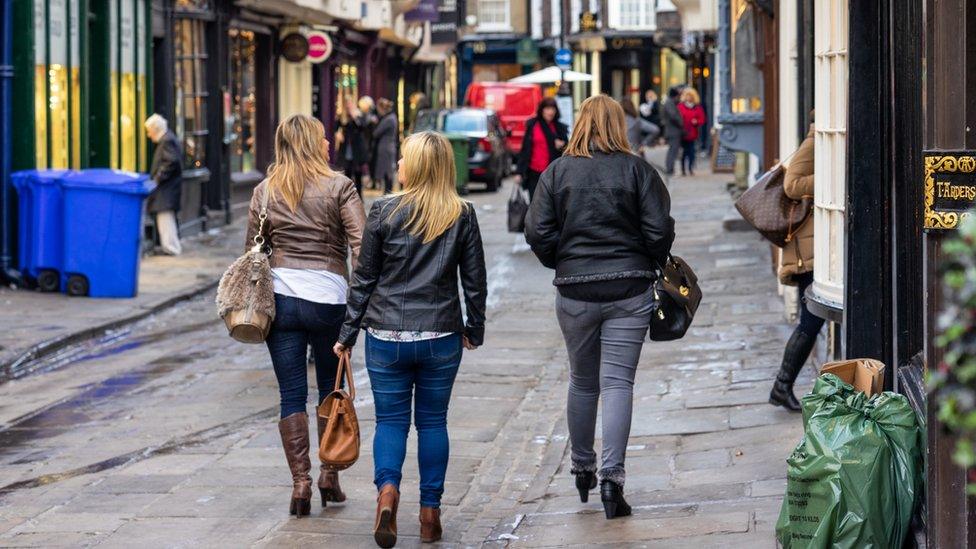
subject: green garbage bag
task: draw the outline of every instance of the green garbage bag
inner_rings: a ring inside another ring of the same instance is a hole
[[[921,429],[916,416],[905,396],[886,391],[870,398],[831,374],[817,378],[813,391],[802,399],[804,437],[788,459],[787,491],[776,526],[777,537],[784,548],[869,548],[884,549],[901,547],[908,530],[911,517],[923,485]]]

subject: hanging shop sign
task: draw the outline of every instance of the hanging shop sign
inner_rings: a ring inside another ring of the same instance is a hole
[[[924,156],[924,229],[929,230],[949,230],[957,228],[960,222],[971,215],[970,211],[976,206],[976,150],[964,150],[960,151],[925,151]]]
[[[310,62],[315,64],[323,62],[331,56],[334,50],[332,39],[328,33],[321,31],[309,31],[306,36],[308,50],[306,58]]]
[[[583,11],[579,17],[579,32],[596,32],[598,29],[598,16],[596,13],[589,11]]]
[[[404,13],[404,20],[407,22],[435,22],[439,20],[438,5],[438,0],[420,0],[418,5],[415,8]]]
[[[437,7],[438,13],[438,21],[430,23],[431,39],[431,44],[456,44],[458,35],[458,23],[457,0],[440,0]]]
[[[533,65],[539,62],[539,50],[538,46],[534,40],[530,38],[523,38],[518,43],[516,51],[517,63],[521,65]]]
[[[303,34],[297,32],[289,34],[282,39],[281,44],[281,49],[282,55],[287,61],[295,63],[305,60],[309,52],[309,42]]]

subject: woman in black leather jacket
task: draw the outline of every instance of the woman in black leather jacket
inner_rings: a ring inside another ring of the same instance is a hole
[[[607,519],[631,514],[623,495],[624,461],[630,428],[634,378],[641,350],[655,303],[650,287],[657,268],[667,259],[674,236],[669,194],[656,170],[630,151],[622,107],[606,95],[591,97],[582,103],[574,133],[562,157],[554,161],[543,173],[526,219],[526,239],[543,265],[555,269],[557,318],[567,345],[571,371],[568,401],[568,420],[572,449],[572,468],[582,502],[587,502],[589,490],[596,487],[596,456],[593,449],[598,401],[603,400],[601,494]]]
[[[379,492],[374,538],[381,547],[392,547],[396,540],[396,513],[411,416],[411,400],[414,400],[414,421],[419,439],[421,539],[427,543],[441,539],[439,512],[449,454],[446,420],[451,391],[464,349],[473,350],[483,343],[487,287],[484,254],[475,208],[460,198],[455,189],[455,167],[451,145],[442,135],[421,131],[404,141],[398,176],[403,192],[375,201],[368,217],[359,257],[349,293],[346,320],[334,349],[337,354],[348,352],[355,343],[361,326],[366,328],[366,365],[373,391],[376,414],[376,431],[373,444],[374,482]],[[457,284],[460,277],[468,320],[463,320]]]

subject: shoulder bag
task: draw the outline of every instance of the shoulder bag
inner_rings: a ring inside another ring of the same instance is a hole
[[[529,208],[529,204],[524,192],[518,183],[513,183],[513,189],[508,202],[508,206],[507,215],[508,231],[512,233],[522,233],[525,229],[525,219]]]
[[[317,410],[318,416],[325,420],[325,427],[320,441],[319,456],[324,468],[335,471],[347,469],[357,461],[360,451],[360,429],[354,405],[355,391],[349,352],[340,355],[334,390],[322,401]],[[349,393],[341,389],[341,381],[345,377]]]
[[[268,215],[268,202],[270,191],[266,187],[259,215],[259,228],[253,239],[253,247],[229,266],[222,276],[218,286],[216,301],[219,316],[224,320],[230,336],[239,342],[257,344],[265,341],[275,315],[275,302],[270,263],[270,246],[266,246],[264,233]]]
[[[780,248],[785,247],[791,240],[796,229],[800,227],[812,210],[812,197],[805,197],[801,200],[795,200],[786,195],[784,185],[786,167],[781,162],[762,175],[753,186],[744,192],[735,203],[736,208],[745,220],[765,238]]]
[[[658,276],[653,285],[655,304],[649,327],[649,338],[654,341],[669,341],[682,338],[690,327],[702,298],[702,294],[697,277],[689,265],[681,257],[669,256],[664,265],[659,268]]]

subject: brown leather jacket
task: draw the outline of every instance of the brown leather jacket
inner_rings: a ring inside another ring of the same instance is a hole
[[[352,267],[357,265],[365,219],[364,207],[352,181],[341,174],[307,184],[296,211],[292,212],[283,198],[273,195],[268,200],[268,218],[264,232],[272,250],[270,261],[272,267],[325,270],[348,277],[347,258],[350,251]],[[259,214],[263,195],[267,189],[267,179],[254,189],[250,205],[246,249],[251,247],[259,226]]]
[[[782,283],[788,285],[796,285],[793,276],[813,271],[814,249],[814,227],[813,212],[794,233],[793,239],[783,247],[779,272],[779,278]],[[784,193],[795,200],[814,196],[814,132],[812,124],[808,136],[800,145],[787,167],[784,179]]]

